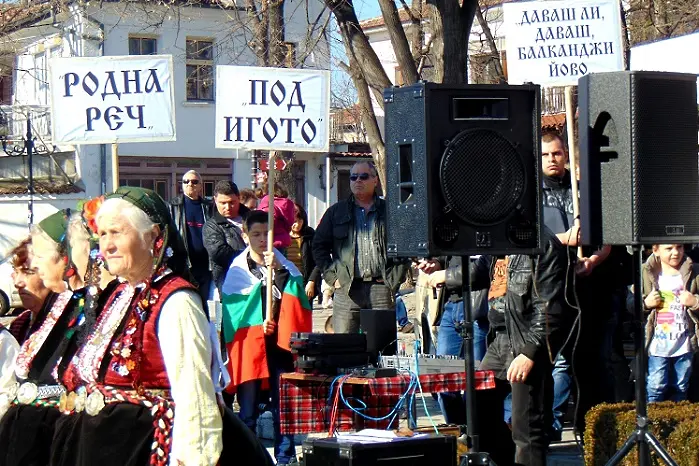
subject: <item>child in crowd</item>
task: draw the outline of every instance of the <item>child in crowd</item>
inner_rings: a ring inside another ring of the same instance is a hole
[[[312,315],[299,270],[276,249],[272,252],[267,252],[268,213],[257,210],[249,213],[243,224],[243,238],[248,246],[242,253],[235,257],[228,271],[222,288],[223,298],[223,336],[229,356],[228,368],[232,381],[227,390],[236,393],[240,409],[239,416],[248,427],[255,431],[259,410],[260,394],[263,389],[269,387],[272,404],[275,444],[275,457],[279,465],[296,463],[294,439],[292,435],[282,435],[280,431],[279,396],[279,375],[285,372],[294,372],[293,359],[290,350],[290,337],[292,332],[312,332]],[[270,266],[273,270],[273,300],[272,309],[266,309],[267,270]]]
[[[643,266],[643,288],[644,306],[648,315],[646,327],[646,345],[648,356],[647,398],[649,402],[668,400],[678,401],[686,399],[692,368],[693,353],[697,348],[697,312],[699,308],[699,270],[685,254],[682,244],[654,244],[651,254]]]
[[[257,208],[258,198],[254,190],[249,188],[245,188],[240,190],[240,203],[252,210],[254,210]]]
[[[274,241],[273,246],[286,255],[286,249],[291,245],[291,238],[290,234],[291,228],[295,221],[295,209],[294,202],[288,198],[288,192],[282,188],[279,184],[275,183],[274,190],[274,196],[271,204],[274,211]],[[260,199],[258,207],[261,210],[267,212],[270,208],[270,199],[268,194]],[[267,173],[261,172],[262,174],[258,176],[258,181],[262,186],[266,188],[267,179]]]

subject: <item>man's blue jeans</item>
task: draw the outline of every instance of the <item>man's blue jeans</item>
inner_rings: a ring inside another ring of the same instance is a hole
[[[690,352],[683,355],[675,357],[666,357],[648,356],[648,363],[647,394],[647,402],[655,402],[668,400],[675,401],[681,401],[687,399],[687,395],[692,369],[692,365],[693,353]]]
[[[403,303],[402,295],[398,294],[396,297],[395,305],[396,313],[396,319],[398,326],[402,327],[409,323],[408,315],[407,314],[407,309],[404,302]]]
[[[553,430],[559,433],[563,431],[563,417],[567,411],[568,400],[570,395],[571,385],[570,364],[561,353],[554,361],[553,376],[554,385],[553,406]]]
[[[464,357],[463,339],[456,327],[458,323],[464,321],[464,301],[456,302],[447,301],[444,306],[444,311],[441,318],[438,335],[437,350],[437,355],[451,355]],[[453,424],[465,424],[465,406],[461,394],[456,392],[439,393],[439,404],[446,423]],[[489,327],[487,319],[474,321],[474,359],[479,362],[484,357],[486,350],[486,339]]]

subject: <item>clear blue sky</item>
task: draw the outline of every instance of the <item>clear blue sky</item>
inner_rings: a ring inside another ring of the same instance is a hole
[[[355,0],[354,2],[355,10],[359,19],[363,20],[379,16],[381,15],[380,8],[377,0]]]

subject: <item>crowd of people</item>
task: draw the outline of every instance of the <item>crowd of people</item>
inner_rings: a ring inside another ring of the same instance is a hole
[[[349,179],[352,195],[328,208],[314,231],[302,206],[276,185],[273,197],[223,180],[215,185],[213,199],[204,197],[202,177],[192,170],[182,176],[182,195],[168,203],[150,190],[128,186],[44,218],[12,252],[14,279],[25,309],[0,336],[0,465],[177,465],[274,464],[254,434],[263,409],[273,412],[275,464],[296,464],[294,437],[279,430],[279,374],[294,371],[289,341],[292,332],[312,332],[312,301],[333,293],[331,330],[337,333],[360,332],[359,310],[396,308],[399,328],[412,332],[413,324],[422,328],[423,350],[441,355],[463,355],[462,258],[454,257],[423,258],[415,262],[388,256],[386,245],[386,201],[377,195],[378,175],[373,163],[361,161],[352,166]],[[574,218],[571,174],[565,142],[557,133],[544,133],[542,140],[544,251],[543,255],[478,256],[470,261],[475,357],[481,369],[495,372],[497,388],[477,392],[481,445],[500,464],[544,465],[549,442],[559,439],[570,400],[575,399],[576,428],[583,432],[585,412],[598,403],[631,400],[631,376],[623,346],[624,324],[632,299],[630,257],[625,247],[586,247],[578,254],[580,219]],[[643,270],[643,304],[647,315],[648,401],[681,400],[692,396],[691,376],[699,329],[699,274],[683,244],[656,244],[650,249]],[[424,315],[410,323],[399,290],[411,268],[418,276],[418,285],[428,289]],[[438,401],[447,423],[465,424],[463,393],[440,393]],[[268,251],[269,210],[274,219],[272,252]],[[264,298],[269,286],[273,290],[271,309]]]

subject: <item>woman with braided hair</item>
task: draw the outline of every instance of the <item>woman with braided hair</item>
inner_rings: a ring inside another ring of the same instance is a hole
[[[235,449],[229,453],[224,452],[224,412],[216,394],[211,375],[212,349],[208,334],[209,325],[196,289],[187,279],[186,254],[165,202],[154,191],[133,187],[122,187],[107,197],[96,216],[101,253],[109,270],[119,278],[119,285],[114,288],[98,318],[94,329],[69,363],[61,379],[67,390],[67,402],[60,407],[64,414],[75,414],[66,426],[61,424],[54,435],[51,466],[157,466],[173,465],[202,466],[230,464],[271,465],[269,456],[254,438],[245,437],[246,427],[239,422],[226,432],[240,434],[227,442]],[[236,421],[226,417],[229,426]]]
[[[91,327],[86,315],[93,314],[98,307],[99,285],[103,286],[112,279],[108,274],[96,274],[97,280],[101,276],[102,282],[86,283],[85,279],[96,266],[80,259],[89,256],[86,227],[80,221],[73,230],[68,227],[71,212],[66,209],[47,217],[34,228],[31,237],[31,265],[52,292],[46,305],[47,312],[40,313],[33,330],[23,344],[17,357],[14,370],[15,380],[4,388],[0,394],[0,409],[5,414],[0,421],[0,465],[44,466],[49,463],[51,440],[59,413],[56,408],[64,389],[57,381],[57,371],[65,357],[75,346],[74,342]],[[80,219],[80,211],[75,216]],[[73,291],[70,286],[78,288]]]

